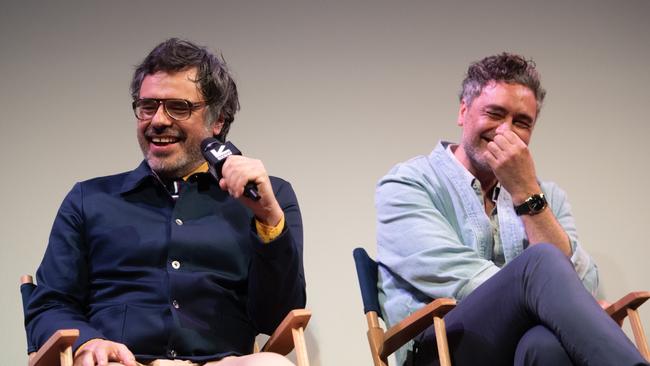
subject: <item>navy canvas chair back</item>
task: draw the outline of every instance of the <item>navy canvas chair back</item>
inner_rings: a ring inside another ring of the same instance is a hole
[[[368,326],[367,336],[374,365],[379,366],[388,366],[388,357],[428,327],[433,325],[436,333],[439,358],[441,366],[451,366],[443,316],[455,306],[455,301],[451,299],[437,299],[421,309],[416,311],[386,331],[380,323],[379,318],[383,318],[378,299],[378,263],[373,260],[363,248],[354,248],[353,253],[365,314]]]
[[[368,313],[370,310],[376,312],[378,316],[383,318],[380,308],[378,298],[378,291],[377,287],[378,281],[378,264],[371,258],[369,256],[364,248],[355,248],[353,251],[354,260],[364,307],[364,313]]]

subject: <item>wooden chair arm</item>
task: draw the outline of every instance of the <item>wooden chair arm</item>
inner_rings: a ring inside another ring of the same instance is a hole
[[[282,355],[286,355],[292,351],[295,345],[294,338],[294,330],[300,330],[301,333],[306,328],[311,316],[311,311],[306,309],[296,309],[291,311],[290,311],[273,333],[262,348],[262,352],[271,352],[278,353]]]
[[[432,325],[434,316],[441,318],[456,306],[456,300],[445,298],[441,298],[433,301],[417,311],[413,313],[399,323],[387,330],[384,337],[384,346],[381,351],[381,357],[384,358],[393,353],[399,348],[405,344],[427,328]]]
[[[36,353],[30,357],[28,365],[31,366],[39,366],[66,365],[72,365],[72,345],[79,336],[79,331],[76,329],[65,329],[56,331]]]
[[[613,320],[620,324],[621,324],[623,320],[628,314],[627,309],[635,310],[647,300],[650,298],[650,292],[646,291],[642,291],[638,292],[632,292],[626,295],[619,300],[605,308],[606,313],[611,316]]]

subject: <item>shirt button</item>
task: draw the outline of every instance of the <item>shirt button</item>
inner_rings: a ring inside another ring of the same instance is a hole
[[[176,351],[172,349],[168,350],[168,356],[172,358],[175,358],[177,355]]]
[[[183,225],[183,221],[181,219],[177,218],[176,220],[175,218],[175,222],[178,226],[182,226]]]
[[[180,267],[180,262],[175,260],[176,261],[172,261],[171,264],[174,269],[179,269]]]
[[[172,306],[176,309],[180,309],[178,308],[180,307],[178,302],[177,300],[173,300],[172,302]]]

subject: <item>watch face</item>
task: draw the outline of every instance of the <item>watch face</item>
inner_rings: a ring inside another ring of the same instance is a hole
[[[516,207],[515,206],[515,210],[518,215],[526,214],[530,215],[534,215],[539,213],[547,207],[547,203],[543,193],[533,195],[527,199],[524,203]]]
[[[538,195],[536,195],[532,197],[529,206],[532,212],[538,212],[544,209],[546,205],[546,203],[544,199]]]

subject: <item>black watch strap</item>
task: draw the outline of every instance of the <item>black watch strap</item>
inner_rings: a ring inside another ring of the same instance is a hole
[[[531,215],[535,215],[539,213],[544,210],[547,206],[547,202],[545,198],[543,193],[535,194],[529,197],[521,204],[514,207],[517,215],[522,215],[526,214]]]

